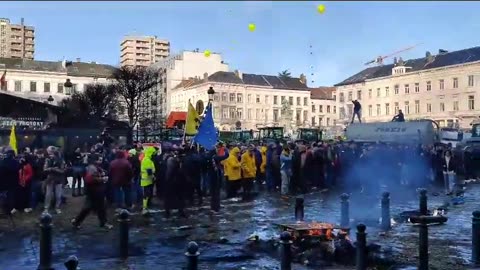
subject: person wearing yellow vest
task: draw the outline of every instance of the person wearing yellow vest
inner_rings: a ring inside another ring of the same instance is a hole
[[[155,171],[155,166],[153,160],[153,156],[156,151],[154,147],[148,146],[144,151],[144,156],[141,162],[141,186],[143,190],[143,207],[142,214],[148,214],[148,207],[153,196],[153,186]]]
[[[241,186],[241,181],[242,177],[241,172],[241,164],[239,160],[240,149],[238,147],[234,147],[230,152],[228,158],[224,162],[224,172],[227,179],[227,197],[230,198],[235,197],[237,193]]]
[[[244,198],[248,198],[251,194],[252,188],[253,190],[253,185],[256,175],[256,169],[257,171],[256,165],[254,149],[254,145],[250,145],[245,153],[242,154],[241,159],[242,175],[243,179],[242,182],[243,192],[243,196]]]

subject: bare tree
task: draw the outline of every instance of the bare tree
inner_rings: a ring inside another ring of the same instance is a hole
[[[115,81],[116,92],[124,105],[127,113],[128,121],[130,128],[130,135],[128,139],[132,141],[133,129],[139,119],[139,103],[144,95],[146,93],[153,88],[159,83],[160,73],[156,70],[151,69],[139,66],[134,67],[121,67],[114,72],[112,77]]]

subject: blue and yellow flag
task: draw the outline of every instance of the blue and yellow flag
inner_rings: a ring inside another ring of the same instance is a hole
[[[185,126],[185,135],[189,136],[193,136],[197,134],[200,122],[200,119],[198,113],[194,107],[189,100],[188,108]]]
[[[193,141],[204,147],[205,149],[210,150],[214,149],[218,139],[218,135],[214,123],[212,108],[212,104],[209,102],[205,111],[205,116],[199,127],[197,135],[194,137]]]
[[[15,125],[13,125],[11,131],[9,141],[9,145],[15,153],[16,154],[18,154],[17,140],[16,138]]]

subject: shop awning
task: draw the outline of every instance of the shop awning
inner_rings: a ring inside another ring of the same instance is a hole
[[[166,126],[168,128],[172,128],[176,126],[178,122],[186,122],[187,112],[175,112],[175,111],[170,113],[167,119]]]

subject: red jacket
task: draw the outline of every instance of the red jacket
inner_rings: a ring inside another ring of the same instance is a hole
[[[30,183],[33,176],[33,170],[32,166],[28,163],[27,163],[21,167],[19,171],[19,184],[23,187],[24,187]]]
[[[111,178],[113,186],[122,186],[131,184],[133,179],[133,171],[132,167],[130,163],[127,159],[123,158],[117,158],[110,163],[110,169],[109,174]]]

